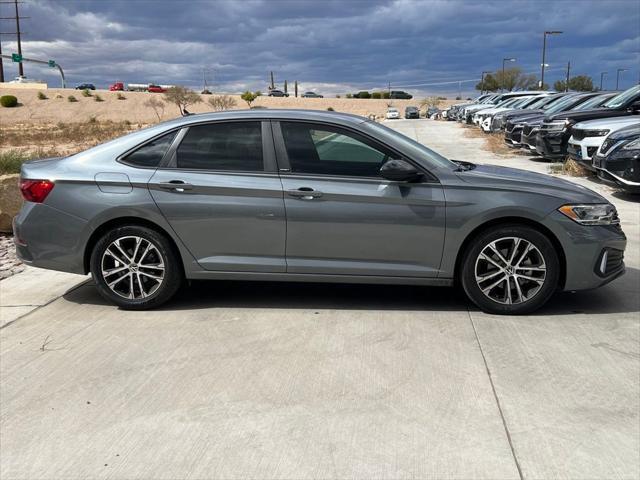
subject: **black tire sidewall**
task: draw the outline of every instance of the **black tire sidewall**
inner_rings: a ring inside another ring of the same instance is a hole
[[[557,290],[560,278],[560,264],[558,254],[551,240],[545,235],[529,226],[513,225],[505,225],[480,233],[470,244],[466,250],[461,269],[462,286],[470,300],[486,313],[519,315],[530,313],[542,307]],[[475,260],[488,243],[501,238],[510,236],[522,238],[532,243],[543,255],[547,269],[545,282],[539,292],[531,299],[520,304],[505,305],[493,301],[484,295],[478,286],[475,277]]]
[[[162,234],[150,228],[130,225],[114,228],[103,235],[96,243],[92,251],[90,262],[91,273],[99,293],[106,299],[124,309],[137,310],[142,310],[156,307],[166,302],[175,294],[182,284],[183,275],[175,252],[169,240]],[[116,239],[125,236],[138,236],[153,243],[158,249],[165,265],[165,278],[161,286],[150,296],[143,299],[130,300],[122,297],[113,292],[108,286],[101,273],[101,259],[106,248]]]

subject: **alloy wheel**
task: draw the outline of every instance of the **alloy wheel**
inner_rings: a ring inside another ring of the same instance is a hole
[[[165,276],[165,265],[159,249],[155,244],[145,238],[137,236],[123,236],[111,242],[104,252],[101,259],[101,274],[108,288],[121,297],[134,300],[146,298],[154,294],[163,283]]]
[[[527,240],[517,237],[504,237],[491,242],[482,249],[475,262],[475,279],[478,287],[484,295],[493,301],[502,304],[521,304],[533,298],[540,290],[544,284],[547,274],[547,269],[543,255],[537,247]]]

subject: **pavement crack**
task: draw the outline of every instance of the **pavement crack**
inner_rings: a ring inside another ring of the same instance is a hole
[[[512,439],[501,405],[493,380],[482,345],[480,341],[478,333],[470,311],[467,309],[468,316],[481,354],[488,377],[500,416],[513,459],[518,472],[519,479],[524,480],[524,478],[521,467],[516,454]]]

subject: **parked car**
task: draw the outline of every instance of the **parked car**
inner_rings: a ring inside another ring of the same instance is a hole
[[[165,93],[167,90],[161,86],[153,84],[150,84],[148,87],[148,92],[153,93]]]
[[[608,135],[593,159],[593,164],[596,169],[598,178],[604,182],[621,188],[630,193],[640,194],[640,124],[637,124],[618,130]]]
[[[599,94],[593,92],[583,93],[577,93],[574,92],[561,94],[561,98],[546,109],[541,113],[521,119],[520,124],[522,127],[520,146],[527,149],[534,155],[538,155],[537,144],[538,138],[538,134],[546,116],[577,109],[584,103],[585,103]],[[510,138],[514,138],[514,133],[512,130]]]
[[[553,97],[553,93],[541,93],[541,94],[533,96],[527,101],[515,108],[499,111],[492,115],[491,123],[488,127],[490,132],[496,132],[505,129],[506,122],[510,119],[519,116],[526,116],[539,109],[548,102]]]
[[[277,97],[287,97],[290,95],[289,94],[282,91],[283,90],[275,89],[270,89],[268,93],[268,96]]]
[[[509,105],[505,105],[482,111],[479,114],[480,120],[479,125],[484,132],[491,133],[492,131],[493,120],[496,115],[503,113],[515,111],[520,111],[525,109],[532,104],[539,100],[539,95],[533,95],[531,96],[520,97],[513,103]]]
[[[549,159],[564,159],[567,154],[568,141],[571,135],[572,126],[578,122],[603,118],[636,114],[640,113],[640,85],[637,85],[613,97],[603,104],[601,108],[589,110],[575,111],[566,111],[549,115],[545,119],[536,138],[536,150],[543,157]]]
[[[125,90],[123,82],[115,82],[114,84],[110,85],[109,90],[112,91],[123,91]]]
[[[583,122],[579,122],[571,127],[571,136],[568,142],[567,152],[569,157],[582,165],[589,170],[596,171],[592,163],[592,158],[609,134],[626,127],[634,125],[640,126],[640,116],[634,115],[632,116],[614,117]]]
[[[19,186],[25,201],[13,224],[17,254],[27,265],[82,274],[91,273],[99,294],[124,309],[154,308],[172,298],[186,279],[221,279],[382,283],[430,285],[459,285],[483,311],[499,314],[525,314],[543,306],[556,291],[597,288],[623,274],[626,241],[614,206],[598,194],[582,186],[547,175],[496,166],[449,160],[394,130],[359,116],[327,112],[292,110],[245,110],[193,115],[154,125],[68,157],[23,163]]]
[[[404,113],[405,119],[419,119],[420,115],[420,111],[418,107],[414,106],[407,106]]]
[[[458,117],[458,121],[469,124],[473,124],[473,115],[483,109],[491,108],[502,105],[514,97],[529,96],[540,92],[523,91],[518,92],[510,92],[497,94],[476,104],[472,104],[464,107]]]
[[[96,89],[93,83],[83,83],[78,85],[74,88],[77,90],[94,90]]]
[[[389,98],[392,99],[412,99],[413,97],[412,95],[407,93],[408,92],[400,91],[390,91]]]
[[[502,120],[505,126],[505,143],[511,148],[530,147],[522,143],[522,139],[523,129],[525,125],[531,125],[535,124],[536,135],[543,118],[539,114],[544,114],[559,101],[566,97],[577,95],[573,92],[569,93],[551,94],[532,106],[531,110],[527,109],[520,112],[515,111],[511,112],[507,112]],[[588,99],[574,107],[573,110],[581,110],[598,108],[617,93],[605,92]],[[537,154],[535,148],[535,137],[530,149]]]
[[[398,119],[400,118],[400,114],[397,108],[391,107],[387,109],[386,116],[385,114],[386,119]]]
[[[311,91],[309,91],[302,94],[303,99],[304,98],[324,98],[323,95],[321,95]]]

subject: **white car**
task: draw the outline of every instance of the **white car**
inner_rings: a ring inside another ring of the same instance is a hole
[[[31,79],[24,76],[18,76],[14,78],[15,79],[6,83],[46,83],[42,80]]]
[[[571,129],[572,135],[569,140],[568,145],[568,156],[590,170],[594,170],[592,163],[592,159],[609,134],[626,127],[633,125],[640,125],[640,116],[636,115],[628,115],[630,116],[612,117],[582,122],[575,124]]]
[[[398,119],[400,118],[400,114],[397,108],[388,108],[387,112],[386,113],[386,119]]]

